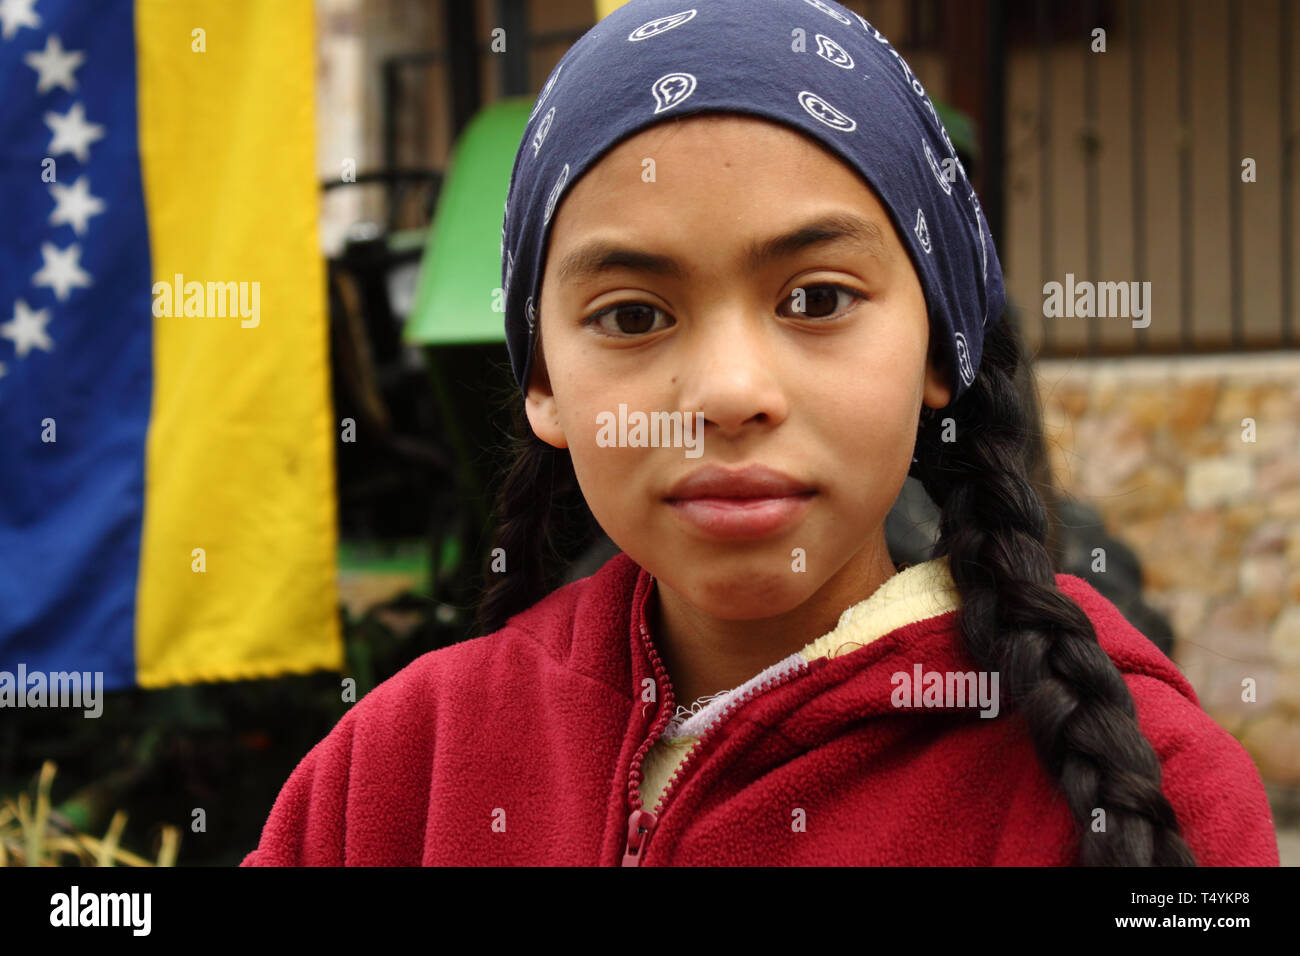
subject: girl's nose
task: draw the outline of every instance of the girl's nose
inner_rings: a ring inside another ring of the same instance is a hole
[[[788,413],[788,401],[773,350],[779,345],[772,330],[759,328],[759,323],[734,314],[726,318],[705,318],[689,346],[690,353],[679,367],[679,399],[683,409],[703,412],[706,423],[712,423],[721,435],[734,435],[753,421],[770,428],[784,420]]]

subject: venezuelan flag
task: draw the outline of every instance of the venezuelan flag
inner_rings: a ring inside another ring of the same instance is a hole
[[[333,440],[323,262],[318,246],[314,114],[314,26],[311,0],[0,0],[0,652],[0,671],[101,671],[105,689],[248,678],[343,666],[337,611]]]

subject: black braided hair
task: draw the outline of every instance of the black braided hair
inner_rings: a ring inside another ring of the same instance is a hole
[[[914,473],[941,511],[940,530],[933,556],[946,555],[962,600],[957,620],[970,655],[981,667],[998,672],[1013,708],[1025,719],[1039,759],[1059,784],[1078,828],[1083,865],[1196,865],[1181,835],[1173,809],[1160,789],[1160,762],[1137,725],[1133,700],[1117,668],[1099,644],[1093,625],[1081,608],[1056,587],[1052,524],[1043,499],[1051,490],[1044,471],[1040,417],[1015,324],[1004,315],[986,333],[979,371],[965,394],[941,412],[927,417],[918,435]],[[547,594],[563,569],[551,537],[583,533],[596,525],[578,487],[569,452],[546,444],[532,432],[515,391],[513,461],[497,494],[495,547],[505,549],[507,573],[492,573],[479,610],[480,631],[490,633]],[[943,442],[944,419],[954,419],[955,442]],[[1105,810],[1105,831],[1092,831],[1095,809]]]
[[[962,600],[958,620],[970,655],[983,667],[996,672],[1026,723],[1040,761],[1059,783],[1079,830],[1083,865],[1196,865],[1196,860],[1181,836],[1174,810],[1162,792],[1160,760],[1138,727],[1133,699],[1116,666],[1102,648],[1088,615],[1056,586],[1054,563],[1046,546],[1047,524],[1044,505],[1027,472],[1031,442],[1042,442],[1037,412],[1015,381],[1024,353],[1016,326],[1004,316],[986,332],[979,371],[963,397],[926,421],[918,435],[916,475],[942,513],[934,556],[946,555]],[[943,442],[943,420],[952,417],[955,441]],[[1095,809],[1105,810],[1104,831],[1091,829]]]
[[[555,448],[538,438],[531,428],[518,392],[512,390],[511,464],[499,485],[493,516],[495,527],[492,550],[504,558],[504,571],[493,568],[499,566],[491,552],[486,559],[484,576],[488,583],[478,609],[478,627],[483,635],[500,629],[512,615],[530,607],[556,587],[567,563],[574,557],[574,545],[589,541],[596,524],[582,496],[568,449]]]

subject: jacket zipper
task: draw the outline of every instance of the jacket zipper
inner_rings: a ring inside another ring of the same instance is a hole
[[[755,685],[743,693],[730,698],[704,729],[678,766],[653,810],[644,809],[639,787],[642,778],[641,769],[645,756],[659,738],[674,712],[675,694],[671,682],[649,636],[645,623],[641,623],[640,632],[643,644],[652,663],[659,686],[663,687],[664,704],[651,729],[649,736],[638,749],[631,766],[628,786],[629,809],[627,841],[622,866],[640,866],[647,844],[679,779],[683,775],[695,756],[713,732],[733,710],[759,693],[779,686],[796,676],[808,673],[812,666],[790,669],[778,677]]]

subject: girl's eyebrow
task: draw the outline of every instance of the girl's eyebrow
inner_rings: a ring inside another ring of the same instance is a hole
[[[886,263],[892,258],[881,229],[874,221],[850,213],[842,213],[818,218],[784,234],[751,243],[744,253],[745,269],[754,273],[771,261],[788,256],[815,245],[837,242],[851,242],[876,259]],[[595,240],[580,247],[565,257],[558,269],[557,278],[563,281],[586,281],[604,272],[616,269],[627,269],[684,280],[691,270],[670,257],[629,248],[604,240]]]

